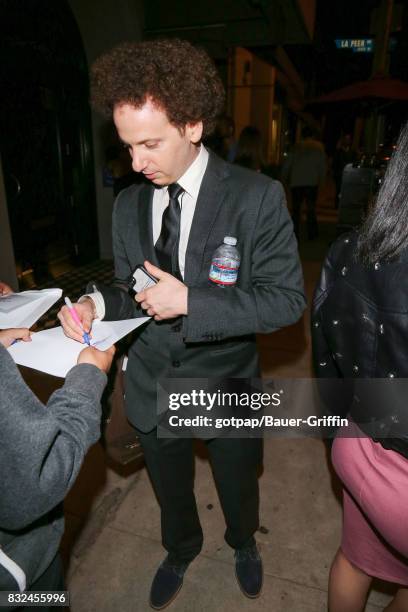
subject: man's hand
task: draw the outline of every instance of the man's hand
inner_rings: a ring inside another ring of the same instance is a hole
[[[7,348],[16,340],[31,341],[30,331],[26,328],[8,328],[10,329],[0,330],[0,340],[1,344]]]
[[[4,296],[13,293],[13,291],[11,287],[5,283],[0,281],[0,296]]]
[[[156,267],[149,262],[145,260],[144,265],[147,271],[159,281],[156,285],[136,294],[135,299],[148,314],[158,321],[177,317],[181,315],[187,315],[188,305],[188,289],[186,285],[170,274]]]
[[[68,307],[64,305],[58,313],[57,316],[61,323],[65,335],[79,342],[84,343],[83,332],[80,326],[75,322],[70,313]],[[84,331],[88,333],[90,332],[94,315],[94,307],[91,299],[87,299],[80,303],[73,304],[74,307],[82,324]]]
[[[113,346],[104,351],[101,351],[93,347],[88,347],[82,350],[79,355],[77,361],[78,364],[88,363],[94,365],[106,373],[108,372],[111,366],[114,354],[115,354],[115,346]]]

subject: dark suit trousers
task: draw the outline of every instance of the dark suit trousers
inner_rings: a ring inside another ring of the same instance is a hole
[[[138,431],[147,466],[161,509],[162,544],[169,554],[169,562],[176,564],[189,563],[202,550],[203,534],[198,515],[194,491],[194,439],[173,439],[157,438],[157,429],[147,434]],[[257,471],[262,461],[262,439],[238,439],[216,438],[206,441],[215,481],[226,522],[225,540],[235,550],[254,543],[254,534],[259,525],[259,493]]]
[[[301,208],[304,200],[306,203],[307,227],[308,239],[316,239],[318,235],[318,227],[316,213],[316,203],[318,192],[318,186],[300,186],[291,188],[292,198],[292,215],[295,233],[299,239]]]

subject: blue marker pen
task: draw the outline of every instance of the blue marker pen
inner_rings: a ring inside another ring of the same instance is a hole
[[[83,336],[84,342],[90,346],[90,338],[88,333],[84,331],[82,324],[79,318],[77,313],[72,304],[72,303],[68,297],[65,297],[64,300],[69,310],[71,315],[74,320],[81,328],[83,332]]]

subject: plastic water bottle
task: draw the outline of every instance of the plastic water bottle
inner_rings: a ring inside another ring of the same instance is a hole
[[[238,249],[236,248],[237,240],[235,237],[226,236],[224,239],[223,244],[218,247],[214,253],[210,269],[209,280],[221,287],[230,287],[235,285],[237,281],[239,267],[240,265],[240,255]]]

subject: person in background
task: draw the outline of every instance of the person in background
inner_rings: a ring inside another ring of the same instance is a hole
[[[235,140],[235,126],[233,118],[229,115],[223,114],[217,120],[214,132],[205,139],[205,145],[209,147],[212,151],[230,163],[234,162],[236,155],[237,142]]]
[[[114,346],[103,352],[91,347],[83,349],[78,358],[78,364],[69,371],[63,387],[52,394],[45,407],[26,385],[7,349],[15,340],[30,341],[29,329],[6,329],[0,331],[0,571],[0,591],[13,591],[64,590],[62,567],[58,551],[64,527],[62,501],[76,479],[87,450],[100,436],[101,407],[100,402],[114,354]],[[49,610],[47,606],[35,610]]]
[[[338,208],[341,189],[343,171],[346,165],[352,163],[356,160],[356,153],[352,148],[352,138],[351,134],[343,134],[337,144],[336,149],[333,155],[332,168],[333,180],[334,178],[336,192],[335,199],[335,207]]]
[[[319,378],[335,379],[334,391],[326,396],[329,404],[339,401],[337,379],[341,379],[343,387],[352,389],[344,398],[343,413],[349,412],[352,420],[349,429],[339,431],[332,448],[333,465],[343,484],[343,530],[341,544],[331,567],[329,585],[329,612],[360,612],[364,610],[369,589],[374,577],[395,583],[399,588],[393,601],[386,608],[386,612],[407,612],[408,606],[408,427],[405,380],[408,376],[408,317],[406,281],[408,266],[408,123],[402,131],[396,150],[390,162],[376,201],[360,230],[339,238],[328,253],[314,297],[312,327],[313,351],[316,373]]]
[[[248,125],[241,132],[238,141],[235,159],[235,163],[253,170],[257,172],[263,172],[265,165],[263,157],[262,136],[260,131],[256,127]]]
[[[291,192],[292,206],[292,215],[295,233],[299,241],[300,235],[301,209],[304,201],[306,203],[307,225],[307,234],[310,241],[318,238],[318,226],[316,214],[316,204],[319,187],[323,184],[326,174],[326,157],[322,143],[316,139],[315,131],[306,125],[302,131],[302,140],[294,146],[284,163],[282,171],[282,178],[289,187]]]
[[[258,128],[249,125],[242,130],[237,143],[236,157],[234,163],[241,166],[246,167],[257,172],[264,174],[272,178],[276,178],[277,174],[276,168],[266,163],[263,152],[263,141],[261,132]]]
[[[106,163],[104,169],[104,177],[105,185],[113,187],[113,194],[115,197],[124,189],[132,184],[140,182],[140,178],[138,174],[133,171],[130,158],[127,149],[120,145],[111,145],[105,150]]]

